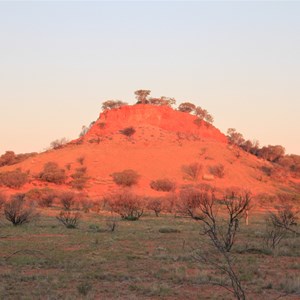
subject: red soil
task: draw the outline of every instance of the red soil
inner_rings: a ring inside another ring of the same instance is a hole
[[[67,164],[71,164],[71,169],[66,171],[68,175],[72,174],[80,165],[77,160],[82,155],[85,159],[83,164],[87,167],[87,174],[90,178],[86,190],[93,197],[101,196],[105,193],[114,191],[118,188],[114,183],[110,174],[127,169],[133,169],[141,175],[138,185],[133,188],[136,193],[147,195],[158,195],[163,194],[152,190],[149,186],[150,181],[161,178],[167,178],[175,181],[177,185],[194,183],[183,178],[182,165],[198,162],[203,165],[203,170],[197,183],[206,183],[222,189],[234,186],[238,186],[250,190],[255,193],[273,192],[282,186],[288,186],[288,177],[283,181],[275,181],[263,173],[260,168],[264,165],[270,165],[269,163],[254,156],[227,144],[226,136],[213,126],[203,122],[199,125],[195,124],[196,117],[189,114],[173,110],[172,108],[149,105],[127,106],[102,113],[99,118],[84,137],[73,141],[61,149],[47,151],[16,165],[1,168],[2,171],[20,168],[24,171],[30,170],[30,174],[34,175],[41,171],[44,164],[50,161],[57,162],[63,169]],[[69,185],[60,185],[48,184],[33,179],[21,189],[25,191],[31,188],[48,186],[53,188],[66,189]],[[209,177],[209,167],[221,163],[225,169],[225,174],[223,178]],[[118,131],[127,127],[134,127],[136,132],[130,139]],[[203,176],[208,179],[204,181]]]

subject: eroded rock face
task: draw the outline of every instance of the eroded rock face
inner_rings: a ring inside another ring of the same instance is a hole
[[[191,134],[199,137],[200,138],[214,140],[223,143],[227,143],[227,139],[225,135],[220,132],[217,128],[203,121],[199,122],[194,122],[197,118],[192,115],[178,111],[166,106],[145,105],[139,104],[140,105],[126,106],[101,113],[98,119],[86,135],[85,139],[89,139],[114,133],[127,127],[132,127],[136,128],[146,126],[153,126],[168,131],[176,133]]]

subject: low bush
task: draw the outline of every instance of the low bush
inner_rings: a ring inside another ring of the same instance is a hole
[[[209,172],[213,175],[219,178],[223,178],[225,174],[225,169],[223,165],[222,164],[219,164],[215,165],[209,166]]]
[[[161,228],[159,230],[160,233],[180,233],[180,230],[175,228],[165,227]]]
[[[120,133],[128,137],[130,137],[137,131],[132,127],[129,127],[125,128],[119,131]]]
[[[75,194],[73,192],[69,192],[68,191],[60,193],[59,198],[60,202],[65,210],[69,210],[74,206],[75,202]]]
[[[201,172],[203,168],[201,164],[195,162],[188,165],[184,165],[182,166],[182,170],[184,174],[184,178],[187,179],[196,181],[198,179]]]
[[[160,212],[162,211],[163,207],[162,199],[157,197],[155,198],[148,198],[147,201],[147,209],[154,211],[154,212],[157,218],[158,217]]]
[[[50,145],[50,149],[60,149],[64,147],[68,142],[69,141],[65,138],[60,138],[62,139],[59,139],[52,141]]]
[[[66,177],[65,170],[60,168],[59,167],[57,163],[53,162],[49,162],[44,165],[43,170],[39,173],[38,178],[43,181],[49,182],[57,184],[61,184],[65,183]]]
[[[59,215],[56,217],[66,228],[73,229],[78,227],[79,221],[81,216],[79,212],[67,211],[61,211]]]
[[[144,204],[140,197],[129,192],[125,191],[120,193],[112,195],[110,199],[109,200],[109,204],[111,208],[112,211],[120,215],[122,219],[128,220],[132,221],[137,220],[143,215],[144,209]]]
[[[10,188],[18,189],[28,182],[28,174],[23,172],[19,169],[15,169],[17,170],[9,171],[8,171],[0,173],[0,185],[6,186]]]
[[[151,181],[150,186],[153,189],[158,191],[162,191],[167,192],[174,191],[176,187],[176,183],[168,179],[157,179],[159,180],[155,180]]]
[[[29,202],[29,203],[33,203],[35,202],[41,207],[51,207],[53,203],[55,198],[57,197],[57,193],[53,190],[49,188],[37,189],[39,188],[35,188],[30,190],[26,193],[25,200]]]
[[[82,210],[86,213],[88,213],[92,208],[93,210],[94,204],[95,203],[86,196],[83,196],[80,200],[80,205]]]
[[[4,204],[4,212],[5,218],[9,221],[15,226],[21,225],[27,223],[28,223],[32,220],[35,215],[34,210],[32,207],[28,206],[25,200],[25,194],[16,194],[11,197],[11,199]]]
[[[122,186],[126,186],[128,187],[137,184],[138,180],[140,176],[139,175],[136,171],[129,169],[119,172],[116,172],[111,175],[113,178],[114,182],[118,185]]]
[[[74,188],[78,190],[83,190],[86,186],[87,180],[88,182],[88,178],[86,175],[86,167],[79,167],[81,168],[77,168],[75,171],[71,176],[73,179],[70,184],[71,184],[72,188]]]

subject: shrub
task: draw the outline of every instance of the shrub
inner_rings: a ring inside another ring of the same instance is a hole
[[[84,197],[80,200],[80,204],[82,209],[85,213],[87,213],[93,208],[94,204],[94,202],[87,197],[82,196]]]
[[[162,199],[160,198],[148,198],[147,205],[147,209],[154,211],[154,212],[157,218],[159,215],[159,214],[162,210]]]
[[[5,218],[9,221],[15,226],[21,225],[30,222],[34,216],[34,212],[33,208],[26,205],[25,196],[25,194],[16,194],[11,197],[10,201],[6,202],[4,206],[4,212]]]
[[[79,212],[65,211],[61,211],[59,215],[56,217],[66,228],[73,229],[78,227],[78,224],[81,216]]]
[[[150,186],[153,189],[157,191],[163,191],[165,192],[174,191],[176,187],[176,184],[172,181],[168,179],[157,179],[159,180],[155,180],[151,181]]]
[[[28,182],[28,175],[27,173],[23,173],[20,169],[15,169],[17,170],[9,171],[8,171],[0,173],[0,184],[6,186],[10,188],[15,188],[17,189],[21,187],[26,183]]]
[[[160,228],[159,231],[161,233],[180,233],[180,230],[175,228],[167,227],[162,227],[164,228]]]
[[[50,143],[50,149],[59,149],[64,147],[68,142],[68,140],[66,138],[63,138],[55,140]]]
[[[66,178],[65,170],[59,168],[57,163],[53,162],[49,162],[45,164],[43,170],[38,176],[39,179],[43,181],[50,182],[57,184],[62,184],[65,182]]]
[[[19,163],[27,159],[27,158],[36,156],[37,154],[36,152],[20,154],[16,154],[12,151],[7,151],[2,155],[0,157],[0,166],[11,165]]]
[[[53,203],[55,198],[57,197],[57,193],[54,192],[54,190],[48,188],[38,189],[39,188],[35,188],[28,191],[25,196],[25,200],[29,202],[37,202],[37,204],[41,207],[51,207]]]
[[[73,205],[74,205],[75,201],[75,194],[73,192],[69,192],[65,191],[67,192],[63,192],[59,195],[59,199],[62,205],[65,210],[70,210]]]
[[[116,172],[111,175],[112,176],[114,181],[117,185],[124,186],[131,186],[137,183],[140,176],[139,175],[136,171],[129,169],[119,172]]]
[[[106,218],[106,226],[108,231],[113,232],[116,230],[118,222],[117,224],[117,218],[112,216],[113,217],[110,217]]]
[[[284,157],[285,152],[285,148],[279,145],[271,146],[273,145],[268,145],[267,147],[265,146],[258,150],[258,152],[257,156],[272,162],[276,162],[280,160],[283,156]]]
[[[116,194],[111,197],[109,201],[110,206],[113,212],[114,212],[120,215],[122,219],[128,220],[132,221],[137,220],[143,215],[144,208],[144,204],[138,196],[126,191],[125,192]]]
[[[218,165],[209,166],[209,172],[213,175],[220,178],[223,178],[225,174],[224,170],[224,166],[221,164],[216,164]]]
[[[137,131],[132,127],[129,127],[125,128],[119,131],[120,133],[128,137],[130,137]]]
[[[72,187],[77,189],[80,190],[84,189],[88,180],[88,178],[89,177],[85,176],[86,172],[86,167],[80,167],[82,168],[77,168],[73,174],[70,176],[74,179],[71,181],[71,185]]]
[[[184,174],[186,179],[192,180],[196,181],[198,178],[203,168],[201,164],[195,162],[188,165],[184,165],[182,166],[182,170]]]
[[[85,158],[84,156],[81,156],[77,158],[77,162],[81,165],[83,165]]]

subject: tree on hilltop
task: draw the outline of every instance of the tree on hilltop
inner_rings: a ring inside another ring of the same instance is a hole
[[[151,91],[149,90],[138,90],[133,93],[135,94],[138,101],[137,104],[145,104],[149,103],[148,99],[146,98],[150,95]]]
[[[171,106],[176,104],[176,102],[175,98],[173,98],[162,96],[163,97],[155,98],[149,98],[149,103],[153,105],[162,106],[167,106],[171,107]]]
[[[128,105],[128,103],[118,100],[108,100],[102,103],[102,110],[109,110],[119,108],[123,106]]]
[[[179,111],[184,112],[190,113],[195,111],[196,110],[196,106],[193,104],[189,102],[183,102],[185,103],[181,103],[178,108]]]

